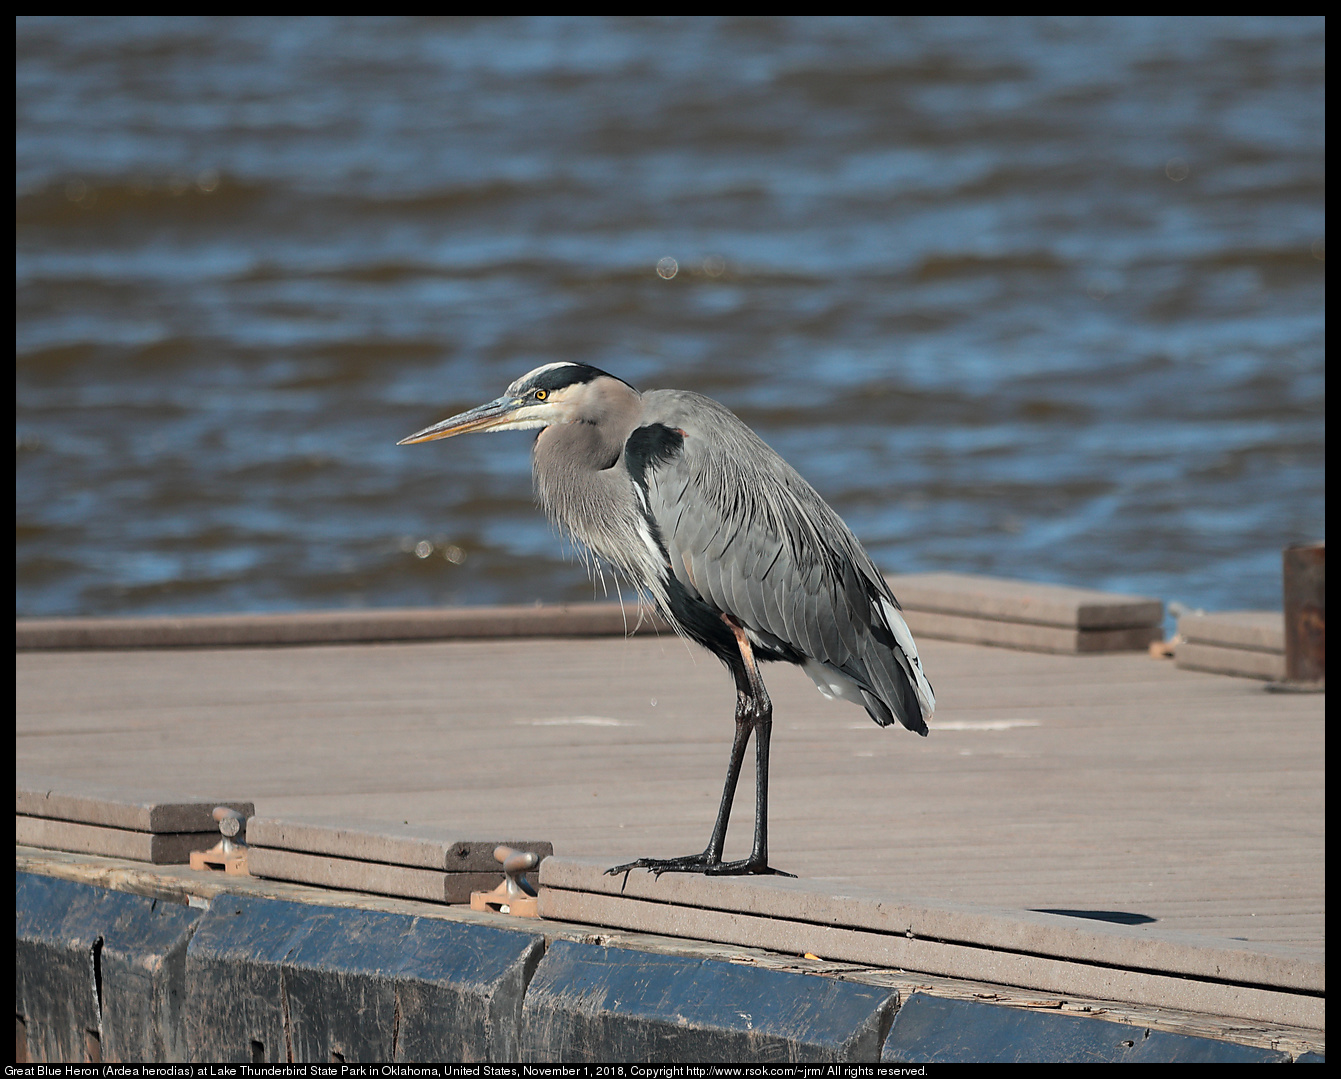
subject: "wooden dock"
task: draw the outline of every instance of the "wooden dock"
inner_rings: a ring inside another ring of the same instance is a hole
[[[1105,912],[1155,929],[1258,942],[1316,959],[1325,953],[1324,696],[1265,693],[1259,681],[1187,671],[1138,653],[1067,657],[926,639],[922,652],[940,702],[929,739],[875,727],[859,709],[822,699],[798,670],[777,665],[766,671],[774,706],[772,862],[805,878],[880,889],[892,896],[1021,909]],[[17,772],[74,782],[233,792],[266,816],[359,818],[550,840],[558,854],[622,859],[700,850],[716,811],[732,725],[732,684],[714,661],[672,635],[231,648],[23,651],[16,654]],[[750,798],[743,796],[733,823],[727,856],[745,854],[750,836]]]
[[[507,924],[512,934],[543,931],[545,958],[505,1028],[524,1059],[601,1059],[624,1053],[639,1022],[678,1038],[675,1016],[606,1016],[608,1041],[570,1040],[592,1019],[564,1011],[571,979],[652,980],[715,1030],[731,1016],[681,996],[697,963],[733,985],[742,962],[759,970],[758,1005],[798,990],[820,1028],[786,1036],[767,1052],[882,1059],[1313,1059],[1325,1050],[1325,696],[1266,692],[1262,681],[1186,669],[1143,648],[1158,632],[1158,600],[934,574],[899,582],[939,702],[928,739],[874,726],[860,709],[823,699],[796,668],[765,670],[774,703],[771,862],[800,880],[612,879],[602,866],[701,849],[715,816],[732,728],[733,686],[715,661],[648,620],[612,605],[19,623],[16,635],[17,877],[27,910],[28,981],[44,977],[47,921],[105,917],[136,901],[88,898],[129,893],[205,909],[233,894],[254,919],[328,918],[390,934],[363,961],[380,970],[403,928]],[[554,855],[540,866],[540,923],[448,905],[488,878],[452,852],[484,858],[501,839]],[[197,848],[212,805],[255,810],[257,880],[161,865],[173,843]],[[312,1040],[294,1059],[379,1058],[378,1024],[359,1026],[360,1045],[283,1020],[284,1034],[231,1031],[216,1051]],[[196,993],[210,993],[206,957],[228,918],[206,914],[199,942],[171,961]],[[49,1060],[80,1027],[29,1002],[28,1052]],[[857,1041],[827,1044],[814,981],[813,973],[852,1005]],[[756,1035],[722,1030],[690,1039],[671,1056],[733,1058]],[[726,856],[744,856],[751,838],[751,775],[744,776]],[[186,1055],[215,1054],[188,1020],[165,1025]],[[1075,1026],[1067,1012],[1108,1020]]]

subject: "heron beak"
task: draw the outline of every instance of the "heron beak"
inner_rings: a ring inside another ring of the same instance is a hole
[[[504,396],[476,408],[444,420],[398,442],[399,446],[447,438],[460,434],[506,426],[526,401],[512,397]]]

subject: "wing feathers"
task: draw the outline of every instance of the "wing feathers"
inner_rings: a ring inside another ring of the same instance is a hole
[[[648,419],[684,434],[676,453],[651,460],[643,472],[649,516],[658,524],[673,572],[694,592],[765,640],[771,638],[818,662],[839,681],[851,683],[877,723],[886,724],[896,718],[906,727],[924,733],[935,703],[911,635],[881,574],[844,523],[806,482],[729,411],[710,399],[680,391],[652,391],[642,397]]]

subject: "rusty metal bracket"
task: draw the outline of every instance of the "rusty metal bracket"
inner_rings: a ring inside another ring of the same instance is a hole
[[[494,890],[473,892],[471,896],[471,909],[479,911],[491,911],[521,917],[538,917],[537,892],[525,876],[526,872],[539,864],[540,856],[532,851],[517,851],[501,844],[494,851],[494,858],[502,864],[505,878]]]
[[[1325,541],[1288,547],[1283,551],[1283,576],[1285,639],[1285,680],[1269,684],[1267,688],[1277,692],[1325,692]]]
[[[192,852],[190,856],[191,869],[221,871],[229,875],[249,875],[247,868],[247,846],[244,840],[246,821],[242,814],[228,807],[218,806],[213,810],[212,817],[218,824],[221,835],[221,841],[209,850]]]

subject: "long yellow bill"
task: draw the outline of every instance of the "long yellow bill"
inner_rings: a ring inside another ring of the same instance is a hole
[[[471,410],[446,419],[400,441],[398,446],[436,440],[507,424],[517,410],[523,405],[525,401],[512,397],[504,396]]]

